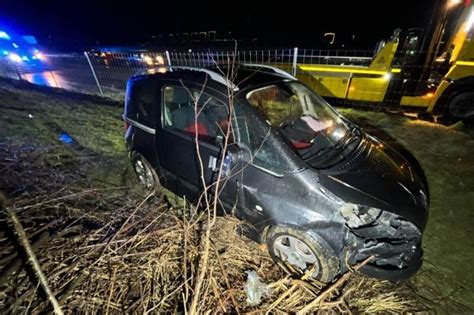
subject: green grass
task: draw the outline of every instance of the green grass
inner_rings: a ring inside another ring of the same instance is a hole
[[[472,265],[474,261],[474,240],[473,236],[474,226],[474,140],[472,131],[462,126],[448,127],[423,121],[381,113],[360,111],[349,109],[340,109],[342,114],[365,127],[367,131],[375,133],[389,142],[396,141],[405,147],[417,158],[425,172],[429,184],[431,196],[430,214],[428,224],[423,237],[425,257],[425,263],[420,273],[415,277],[414,282],[421,287],[433,286],[447,297],[452,297],[474,308],[474,269]]]
[[[124,130],[121,115],[123,108],[120,103],[107,102],[96,98],[58,92],[54,93],[35,90],[29,90],[5,83],[0,81],[0,133],[1,137],[0,142],[15,146],[25,144],[41,148],[49,148],[49,159],[60,159],[63,166],[77,164],[82,160],[93,162],[83,166],[82,172],[86,172],[89,181],[96,180],[105,184],[120,185],[124,184],[123,173],[128,171],[128,160],[123,136]],[[59,135],[62,131],[67,132],[75,141],[74,145],[66,145],[59,141]]]

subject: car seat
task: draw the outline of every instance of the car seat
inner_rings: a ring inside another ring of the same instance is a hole
[[[200,112],[198,116],[196,122],[195,115],[195,111],[193,107],[189,104],[183,105],[172,112],[172,118],[173,126],[178,129],[194,134],[196,130],[199,135],[214,137],[216,136],[216,129],[211,122],[204,112]]]

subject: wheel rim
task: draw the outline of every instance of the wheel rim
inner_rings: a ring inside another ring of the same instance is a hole
[[[153,176],[151,171],[143,161],[139,159],[135,161],[135,170],[141,183],[147,188],[151,188],[153,185]]]
[[[274,249],[274,253],[284,264],[289,265],[293,268],[295,268],[301,272],[303,272],[310,268],[314,266],[314,270],[313,275],[317,275],[319,272],[319,264],[316,256],[314,252],[302,241],[295,237],[288,235],[283,235],[276,238],[273,245]]]

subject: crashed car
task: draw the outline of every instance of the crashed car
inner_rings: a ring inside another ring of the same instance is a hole
[[[417,162],[363,131],[360,127],[343,117],[324,100],[291,75],[277,68],[259,65],[238,65],[233,70],[232,81],[222,74],[231,69],[217,68],[167,67],[147,70],[131,78],[127,85],[124,119],[126,124],[126,142],[134,168],[142,184],[151,189],[161,185],[176,194],[194,202],[198,202],[205,184],[212,191],[220,172],[222,177],[219,194],[222,213],[230,213],[249,223],[247,234],[256,241],[266,244],[273,259],[287,271],[300,274],[311,271],[314,279],[328,283],[351,266],[372,257],[360,270],[369,276],[396,281],[411,277],[422,265],[421,237],[428,218],[429,194],[425,176]]]

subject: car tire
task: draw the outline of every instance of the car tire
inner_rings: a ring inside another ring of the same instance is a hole
[[[149,191],[156,191],[161,188],[160,180],[155,170],[142,154],[136,152],[132,152],[131,157],[132,162],[132,166],[140,182],[145,189]]]
[[[448,115],[453,118],[461,120],[465,122],[470,122],[474,117],[474,92],[464,92],[453,97],[450,101],[448,105]]]
[[[269,231],[266,239],[268,250],[274,261],[284,269],[288,273],[300,276],[304,274],[314,266],[315,270],[311,276],[311,278],[324,283],[330,283],[339,273],[339,259],[332,249],[322,238],[315,234],[290,228],[282,227],[272,227]],[[288,251],[284,251],[285,246]],[[290,255],[292,251],[294,255]]]

